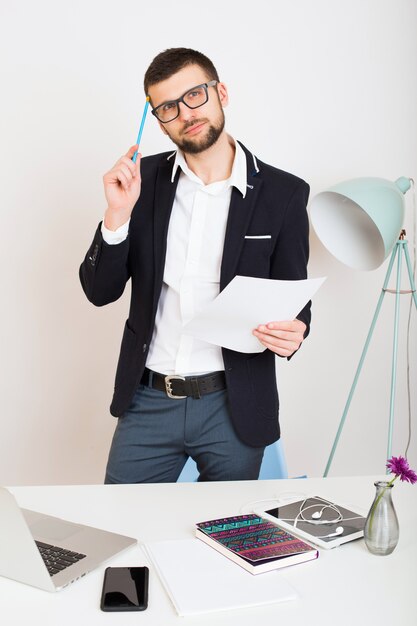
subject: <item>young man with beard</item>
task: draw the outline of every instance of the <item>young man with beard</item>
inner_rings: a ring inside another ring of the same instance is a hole
[[[308,254],[308,222],[306,210],[309,188],[303,180],[263,163],[225,132],[224,108],[228,103],[228,91],[210,60],[198,51],[180,48],[165,50],[154,59],[145,75],[144,86],[160,128],[179,149],[131,161],[137,146],[132,146],[103,178],[107,205],[106,214],[80,269],[81,284],[89,300],[99,307],[120,298],[130,277],[132,290],[129,317],[125,325],[110,413],[119,418],[109,456],[105,483],[176,482],[189,455],[196,461],[201,481],[257,479],[265,447],[279,438],[278,401],[275,373],[275,354],[288,358],[298,349],[309,330],[310,310],[308,304],[294,321],[262,320],[253,332],[266,349],[263,353],[245,354],[208,344],[183,333],[183,326],[216,297],[236,275],[289,280],[306,279]]]

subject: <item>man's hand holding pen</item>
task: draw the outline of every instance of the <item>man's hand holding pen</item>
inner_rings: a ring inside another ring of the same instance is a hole
[[[106,212],[105,211],[104,226],[108,229],[114,231],[124,224],[129,220],[134,206],[139,198],[141,187],[140,165],[141,155],[138,154],[136,163],[132,162],[132,158],[138,148],[136,143],[116,163],[103,177],[105,195],[108,205]]]

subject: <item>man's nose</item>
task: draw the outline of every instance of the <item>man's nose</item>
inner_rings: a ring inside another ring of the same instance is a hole
[[[194,118],[195,116],[195,109],[192,109],[187,106],[182,102],[180,102],[179,104],[178,102],[179,110],[179,118],[184,121],[188,121]]]

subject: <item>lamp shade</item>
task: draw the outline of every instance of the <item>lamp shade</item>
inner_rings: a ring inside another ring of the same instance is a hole
[[[404,193],[411,187],[409,178],[402,177],[393,182],[380,178],[365,177],[350,180],[340,183],[316,195],[311,202],[311,220],[318,237],[329,251],[340,261],[355,269],[372,270],[380,266],[390,253],[398,238],[404,221]]]

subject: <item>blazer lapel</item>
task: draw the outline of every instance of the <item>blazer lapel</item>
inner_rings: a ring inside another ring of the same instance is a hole
[[[168,226],[180,174],[180,167],[177,171],[173,183],[171,180],[174,156],[172,158],[163,162],[158,169],[155,188],[154,215],[154,266],[155,270],[154,279],[154,306],[157,306],[161,288],[164,270],[166,253]]]
[[[253,176],[249,176],[250,185],[248,185],[246,196],[243,198],[239,190],[233,188],[231,197],[223,251],[220,280],[220,290],[224,289],[234,276],[236,268],[242,249],[244,242],[244,237],[247,231],[253,212],[255,208],[259,191],[262,185],[262,180]]]

